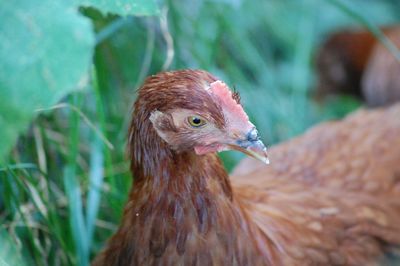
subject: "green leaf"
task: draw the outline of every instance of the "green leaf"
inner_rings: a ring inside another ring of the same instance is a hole
[[[93,7],[99,10],[105,14],[110,13],[117,14],[123,16],[131,15],[140,16],[147,16],[158,15],[159,11],[156,0],[74,0],[77,5],[88,7]]]
[[[18,134],[25,130],[37,113],[37,109],[50,107],[71,91],[83,87],[88,79],[88,70],[91,64],[94,45],[94,37],[90,21],[82,16],[67,1],[39,0],[21,0],[19,1],[1,1],[0,6],[0,138],[0,162],[4,158],[16,141]]]

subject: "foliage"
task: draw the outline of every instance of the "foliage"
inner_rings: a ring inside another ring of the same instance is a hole
[[[242,1],[238,0],[178,1],[171,0],[157,5],[155,1],[141,0],[83,0],[79,1],[23,0],[21,1],[0,1],[0,154],[0,206],[0,263],[16,264],[1,252],[2,239],[7,239],[9,250],[26,260],[26,265],[87,265],[91,257],[99,251],[118,223],[132,181],[125,155],[126,132],[135,90],[147,75],[166,69],[191,68],[203,68],[215,74],[240,92],[246,109],[267,143],[275,143],[301,133],[313,124],[325,119],[341,117],[360,105],[352,98],[338,98],[325,105],[314,104],[311,94],[314,83],[313,59],[316,48],[329,33],[339,28],[359,27],[360,17],[374,27],[398,21],[400,7],[396,1],[373,1],[355,0],[349,8],[355,12],[347,12],[347,6],[335,5],[331,1],[301,0]],[[222,155],[229,169],[241,158],[238,153],[229,152]],[[156,15],[143,17],[137,15]]]
[[[9,151],[19,134],[27,129],[29,123],[39,108],[43,108],[51,106],[58,102],[64,95],[85,85],[93,51],[94,38],[89,20],[78,14],[77,10],[71,10],[66,2],[52,1],[27,1],[13,1],[3,2],[0,11],[1,22],[0,27],[0,56],[1,60],[0,69],[0,98],[2,102],[0,111],[0,126],[3,130],[0,140],[0,159]]]

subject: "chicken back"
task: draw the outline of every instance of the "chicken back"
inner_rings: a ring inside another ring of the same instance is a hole
[[[324,123],[313,128],[301,136],[271,148],[269,152],[271,164],[267,166],[246,158],[236,167],[231,178],[234,193],[246,204],[246,210],[266,236],[273,241],[274,251],[280,256],[275,265],[390,265],[397,253],[400,241],[400,103],[389,108],[370,111],[360,110],[341,121]]]

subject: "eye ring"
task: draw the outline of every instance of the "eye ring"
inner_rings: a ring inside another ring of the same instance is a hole
[[[206,120],[198,116],[189,116],[187,119],[188,122],[190,126],[197,128],[204,126],[207,123]]]

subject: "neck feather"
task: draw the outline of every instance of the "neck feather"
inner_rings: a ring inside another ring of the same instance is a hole
[[[218,231],[225,230],[235,231],[228,220],[221,211],[221,204],[225,206],[233,206],[232,191],[228,176],[219,158],[214,154],[198,156],[193,152],[177,153],[170,149],[166,145],[153,129],[151,125],[138,125],[131,129],[130,141],[131,169],[135,178],[129,201],[126,207],[121,231],[126,230],[133,233],[121,233],[127,237],[131,236],[130,241],[140,243],[145,239],[149,241],[148,255],[157,257],[163,255],[168,247],[173,247],[178,256],[183,254],[187,246],[188,238],[196,234],[207,236],[211,230],[215,230],[223,220],[221,227]],[[231,208],[230,217],[238,215],[236,208]],[[204,245],[204,250],[209,249]]]

